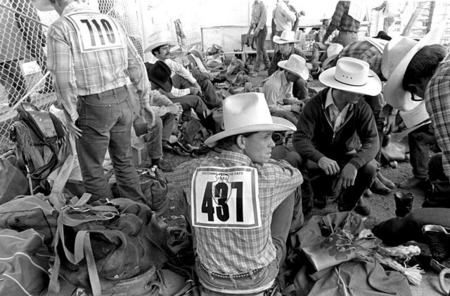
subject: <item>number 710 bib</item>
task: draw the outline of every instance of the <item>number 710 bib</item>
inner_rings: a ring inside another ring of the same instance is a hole
[[[192,179],[191,194],[191,204],[192,220],[193,226],[199,227],[222,228],[236,228],[243,229],[256,228],[261,226],[261,218],[258,194],[258,177],[256,168],[239,166],[226,168],[214,167],[208,167],[198,168],[194,174]]]
[[[123,41],[122,35],[116,23],[113,19],[106,15],[94,12],[80,12],[66,15],[66,18],[73,24],[78,36],[81,52],[86,52],[102,50],[107,50],[117,48],[122,48],[126,46]]]

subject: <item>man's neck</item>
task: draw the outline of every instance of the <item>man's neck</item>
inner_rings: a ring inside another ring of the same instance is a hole
[[[342,111],[348,103],[346,102],[344,97],[342,95],[344,94],[341,92],[337,91],[333,89],[330,89],[331,93],[331,96],[335,105],[339,111]]]

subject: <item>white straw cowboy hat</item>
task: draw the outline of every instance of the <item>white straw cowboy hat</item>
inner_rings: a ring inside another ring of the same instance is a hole
[[[150,52],[154,49],[161,46],[168,45],[171,47],[176,46],[175,42],[171,41],[172,37],[170,32],[163,31],[159,31],[151,34],[148,38],[150,45],[145,49],[144,53]]]
[[[350,92],[373,96],[378,95],[381,91],[381,82],[378,76],[373,71],[369,69],[369,64],[366,62],[355,58],[347,57],[342,57],[337,62],[336,66],[326,70],[320,74],[319,79],[320,82],[332,88]]]
[[[296,39],[295,38],[295,31],[285,30],[283,32],[282,30],[281,36],[275,36],[273,37],[273,41],[278,44],[294,43],[298,43],[301,41]]]
[[[309,71],[306,64],[306,60],[302,57],[296,54],[291,54],[288,60],[286,61],[279,61],[277,65],[281,68],[288,71],[293,73],[298,76],[302,77],[306,81],[309,77]]]
[[[50,11],[54,10],[54,8],[50,2],[49,0],[31,0],[32,4],[34,5],[37,10],[42,11]]]
[[[223,113],[224,131],[218,133],[205,140],[205,144],[209,146],[214,146],[218,140],[220,140],[230,136],[252,132],[273,131],[286,131],[288,130],[295,131],[296,127],[290,122],[282,118],[270,116],[271,115],[263,93],[245,93],[229,96],[223,102]]]
[[[329,67],[330,62],[331,62],[338,58],[338,56],[344,48],[342,44],[336,43],[332,43],[328,46],[327,51],[327,57],[322,64],[322,68],[324,69],[328,69],[330,66]]]
[[[384,96],[388,104],[389,104],[393,107],[402,111],[407,111],[416,107],[418,103],[412,100],[410,92],[404,90],[402,83],[407,67],[417,52],[425,46],[437,43],[439,43],[442,35],[442,29],[432,31],[425,36],[418,42],[410,38],[404,37],[393,38],[385,47],[383,52],[381,69],[383,75],[387,80],[387,81],[383,89]]]
[[[420,101],[418,105],[414,108],[408,111],[400,111],[400,115],[407,129],[401,132],[396,135],[396,140],[399,140],[411,132],[431,122],[431,118],[426,110],[425,103],[424,101]]]

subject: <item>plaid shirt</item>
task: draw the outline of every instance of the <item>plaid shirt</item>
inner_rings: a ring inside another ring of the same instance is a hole
[[[364,61],[368,63],[371,70],[375,72],[380,78],[383,77],[381,71],[381,65],[382,53],[374,45],[367,41],[363,40],[357,41],[352,43],[348,45],[343,49],[339,55],[339,58],[344,57],[351,57],[359,59]]]
[[[450,72],[450,61],[442,63],[428,84],[424,97],[427,111],[430,115],[435,131],[437,142],[443,153],[443,167],[445,175],[450,178],[450,78],[449,80]]]
[[[291,166],[284,160],[280,161],[270,160],[270,162],[263,165],[253,163],[248,156],[237,152],[223,151],[219,156],[195,160],[182,164],[175,172],[172,184],[176,186],[177,193],[185,195],[190,204],[191,185],[192,177],[197,167],[214,166],[219,167],[248,166],[258,169],[259,199],[261,214],[262,227],[249,229],[204,228],[200,227],[195,228],[196,251],[201,263],[212,272],[227,274],[237,274],[268,266],[276,257],[276,249],[272,242],[270,227],[273,213],[280,203],[296,189],[301,184],[303,180],[300,172]]]
[[[257,28],[261,30],[265,27],[267,20],[267,9],[263,1],[254,1],[253,6],[252,4],[251,21],[251,26],[256,25],[255,29]]]
[[[78,119],[78,113],[76,109],[77,97],[100,93],[126,85],[128,76],[136,88],[140,99],[141,107],[149,104],[148,92],[149,88],[149,83],[145,66],[137,51],[121,26],[117,23],[121,36],[116,36],[124,46],[106,50],[90,51],[83,54],[77,32],[74,26],[65,16],[72,13],[81,12],[95,12],[86,6],[73,2],[64,9],[61,17],[49,27],[47,40],[48,50],[48,68],[53,76],[57,97],[74,122]]]
[[[336,6],[336,8],[329,25],[326,32],[324,39],[327,40],[330,35],[337,29],[340,31],[348,31],[357,33],[360,27],[360,23],[347,14],[349,10],[351,1],[339,1]]]

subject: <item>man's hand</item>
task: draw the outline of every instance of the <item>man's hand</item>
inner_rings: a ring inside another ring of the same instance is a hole
[[[254,31],[254,37],[257,37],[259,35],[260,29],[258,28],[257,27]]]
[[[192,95],[197,95],[199,93],[199,89],[194,87],[189,87],[190,93]]]
[[[336,161],[333,160],[324,156],[325,157],[320,158],[318,162],[318,166],[327,174],[325,175],[335,175],[339,173],[340,169],[340,168]]]
[[[345,189],[354,186],[356,177],[357,175],[357,170],[352,164],[348,163],[347,163],[342,170],[335,187],[334,189],[337,190],[343,188]]]
[[[66,111],[64,111],[66,128],[70,134],[73,134],[76,139],[81,138],[82,134],[82,130],[77,127],[70,116]]]
[[[302,109],[302,107],[298,104],[295,104],[291,105],[291,111],[295,113],[300,113]]]
[[[182,107],[178,104],[173,104],[165,107],[167,108],[167,109],[169,113],[177,115],[180,111],[180,107]]]
[[[167,92],[160,88],[159,90],[158,88],[158,92],[163,95],[170,99],[172,99],[175,97],[169,92]]]

